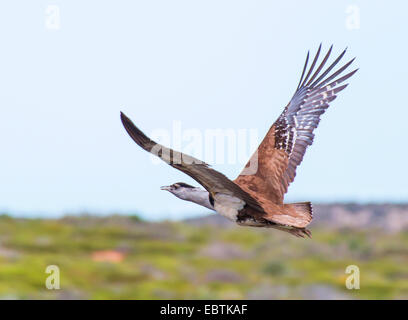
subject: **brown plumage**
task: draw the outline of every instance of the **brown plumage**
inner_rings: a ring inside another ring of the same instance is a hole
[[[261,143],[239,176],[233,181],[229,180],[225,175],[209,167],[209,165],[197,159],[165,147],[151,140],[131,122],[131,120],[121,113],[122,122],[128,133],[137,144],[147,151],[156,155],[173,167],[187,174],[203,186],[209,193],[211,200],[221,203],[222,195],[226,195],[232,199],[242,200],[244,204],[243,208],[237,209],[236,222],[241,225],[261,227],[270,227],[289,232],[297,236],[310,236],[310,232],[305,227],[312,221],[312,207],[310,202],[283,204],[284,197],[289,185],[295,178],[297,166],[301,163],[307,147],[313,143],[314,130],[318,125],[321,116],[336,97],[338,92],[345,88],[347,84],[338,86],[353,75],[357,69],[341,77],[336,79],[353,61],[353,59],[327,77],[328,73],[334,68],[345,54],[345,49],[341,54],[325,71],[321,73],[332,51],[332,46],[314,72],[321,50],[321,44],[310,67],[307,71],[309,57],[308,53],[299,84],[294,95],[279,117],[271,127]],[[224,204],[218,211],[222,214],[225,208]]]

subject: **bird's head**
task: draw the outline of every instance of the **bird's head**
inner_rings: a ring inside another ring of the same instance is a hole
[[[164,190],[168,191],[173,194],[177,197],[184,200],[188,200],[190,199],[190,195],[195,192],[198,188],[182,182],[178,182],[168,186],[162,186],[160,190]]]

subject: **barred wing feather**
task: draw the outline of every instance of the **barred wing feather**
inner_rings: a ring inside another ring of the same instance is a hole
[[[294,180],[297,167],[302,161],[307,148],[313,143],[314,131],[319,124],[321,115],[325,112],[331,102],[336,98],[338,93],[347,87],[343,82],[350,78],[358,69],[341,76],[354,60],[348,62],[329,76],[330,71],[339,63],[346,51],[345,49],[335,61],[322,72],[331,53],[332,46],[328,51],[316,70],[314,72],[321,50],[321,44],[306,75],[309,57],[308,53],[301,77],[295,94],[271,128],[258,148],[257,153],[259,164],[257,172],[253,176],[241,175],[234,181],[240,185],[255,183],[264,193],[264,197],[272,200],[277,203],[281,203],[290,183]],[[268,157],[267,162],[262,158]]]

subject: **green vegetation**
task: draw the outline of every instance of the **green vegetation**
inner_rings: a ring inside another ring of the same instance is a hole
[[[136,216],[128,217],[119,216],[101,217],[86,216],[78,217],[68,217],[58,220],[14,219],[2,214],[0,218],[0,298],[23,299],[168,299],[284,299],[288,298],[301,299],[314,298],[333,299],[381,299],[408,298],[408,233],[387,233],[376,230],[350,230],[336,231],[312,227],[313,239],[301,239],[273,230],[237,227],[195,226],[179,222],[148,223],[139,220]],[[348,265],[357,265],[360,269],[361,290],[346,290],[345,285],[346,276],[345,270]],[[60,269],[60,290],[49,290],[45,288],[46,270],[47,265],[57,265]]]

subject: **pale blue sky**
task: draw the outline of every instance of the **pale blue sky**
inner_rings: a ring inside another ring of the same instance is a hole
[[[291,201],[406,201],[408,195],[407,150],[406,146],[408,109],[405,92],[408,72],[407,18],[408,4],[404,2],[371,1],[218,1],[81,1],[77,0],[43,1],[3,1],[0,5],[0,148],[0,210],[22,215],[56,215],[86,211],[99,213],[120,212],[135,212],[152,219],[181,217],[206,212],[199,207],[182,201],[158,189],[162,185],[179,181],[192,182],[190,178],[165,165],[153,165],[148,154],[137,147],[124,132],[118,114],[123,109],[147,134],[158,128],[171,130],[173,121],[181,121],[183,128],[257,128],[261,139],[291,97],[299,79],[307,50],[315,51],[321,41],[326,48],[333,43],[335,55],[347,46],[349,50],[344,61],[356,55],[355,65],[361,69],[350,81],[350,85],[334,102],[316,131],[315,143],[308,151],[286,198]],[[60,10],[60,30],[45,27],[47,5],[58,5]],[[356,5],[360,11],[360,29],[346,29],[348,5]],[[241,169],[241,164],[214,166],[233,179]]]

